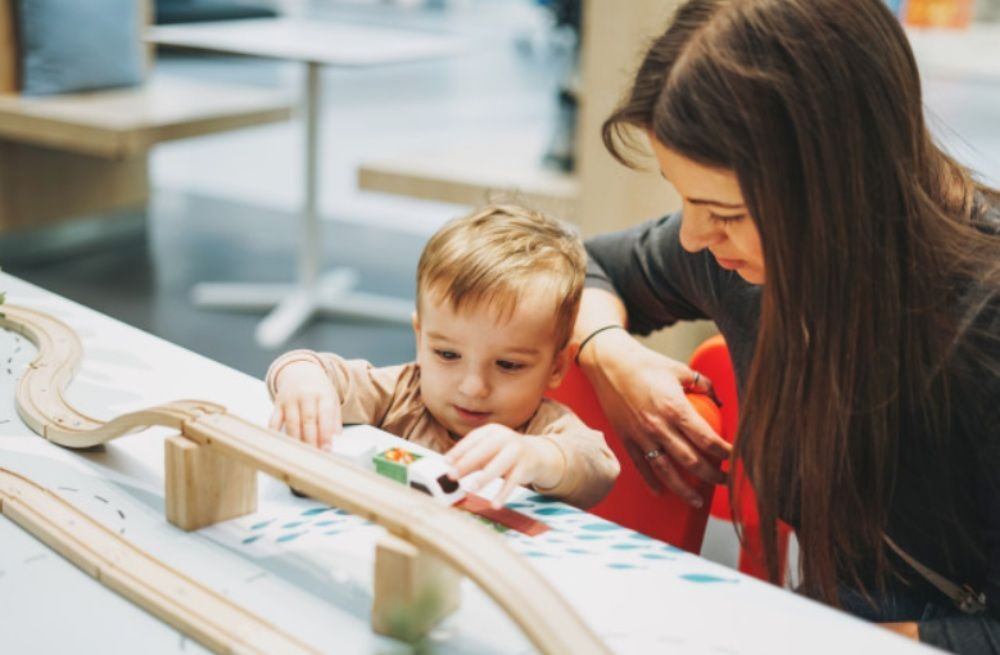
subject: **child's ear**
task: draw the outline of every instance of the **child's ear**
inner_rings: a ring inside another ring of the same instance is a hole
[[[553,389],[558,387],[567,373],[570,366],[573,360],[573,355],[575,351],[575,347],[569,344],[555,355],[548,385],[548,388]]]
[[[411,324],[413,328],[415,337],[415,351],[416,355],[415,359],[419,364],[420,354],[420,331],[421,327],[418,313],[415,310],[411,315]]]

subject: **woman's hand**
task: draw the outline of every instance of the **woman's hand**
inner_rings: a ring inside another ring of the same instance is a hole
[[[317,364],[306,361],[296,361],[284,367],[280,372],[275,384],[277,391],[274,402],[275,406],[268,425],[271,429],[282,430],[292,437],[312,446],[325,449],[329,446],[332,436],[342,431],[340,400],[335,387],[323,369]]]
[[[715,484],[725,483],[726,476],[719,468],[720,461],[729,457],[731,446],[716,433],[684,397],[685,390],[712,394],[711,382],[685,365],[646,348],[623,330],[609,330],[596,335],[581,353],[580,361],[598,396],[604,410],[648,486],[658,494],[664,486],[693,506],[702,507],[703,499],[680,474],[680,470],[686,470],[699,479]]]
[[[919,632],[918,623],[914,622],[898,622],[894,623],[881,623],[880,626],[910,639],[919,641]]]
[[[545,438],[520,434],[507,427],[497,424],[488,424],[471,431],[456,444],[446,455],[446,460],[456,469],[452,477],[457,480],[475,471],[482,471],[482,475],[469,491],[477,491],[499,477],[504,477],[504,483],[492,501],[492,506],[497,509],[501,507],[517,485],[533,484],[543,488],[556,486],[563,477],[565,462],[562,454],[555,445]]]

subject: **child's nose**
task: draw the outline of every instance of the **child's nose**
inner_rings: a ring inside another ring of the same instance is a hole
[[[489,386],[487,381],[483,375],[477,371],[471,371],[464,376],[460,385],[460,392],[467,397],[483,397],[489,393]]]

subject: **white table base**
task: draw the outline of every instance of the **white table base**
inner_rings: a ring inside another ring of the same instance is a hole
[[[355,291],[359,277],[355,269],[337,268],[320,275],[314,283],[289,284],[271,283],[201,283],[192,288],[192,298],[197,307],[252,311],[273,310],[257,325],[254,338],[261,347],[271,349],[280,347],[317,315],[369,319],[392,323],[410,323],[414,307],[411,301]]]

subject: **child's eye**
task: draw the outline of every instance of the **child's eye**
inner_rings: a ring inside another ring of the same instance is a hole
[[[524,364],[507,360],[498,360],[497,365],[502,369],[510,371],[516,371],[524,368]]]
[[[459,353],[449,350],[436,349],[434,352],[438,357],[444,360],[454,360],[459,358]]]
[[[713,212],[710,212],[709,216],[714,221],[724,224],[734,223],[743,219],[747,214],[727,215],[717,214]]]

